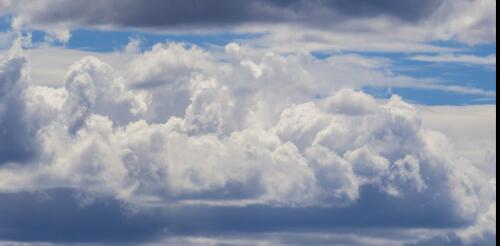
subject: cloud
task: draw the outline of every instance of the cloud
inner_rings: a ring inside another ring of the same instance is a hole
[[[191,1],[180,1],[176,0],[162,1],[155,0],[145,4],[139,4],[133,1],[122,1],[110,0],[96,2],[98,8],[89,7],[84,1],[49,0],[26,6],[22,12],[29,22],[42,24],[46,23],[75,22],[82,25],[112,25],[130,27],[207,26],[265,22],[286,22],[295,21],[310,22],[315,24],[328,25],[325,17],[335,17],[336,21],[360,17],[374,17],[382,15],[386,15],[407,21],[417,21],[425,17],[442,4],[442,0],[432,0],[418,1],[412,0],[399,3],[383,0],[375,2],[369,1],[362,1],[355,4],[349,1],[322,1],[278,0],[268,1],[254,0],[235,3],[234,1]],[[305,18],[312,13],[323,14],[318,18]],[[63,13],[58,15],[52,13]]]
[[[91,203],[83,204],[81,199],[87,199],[85,193],[66,189],[56,189],[42,192],[25,192],[6,194],[0,194],[0,198],[5,202],[0,205],[0,211],[3,219],[0,225],[0,236],[3,241],[21,241],[33,243],[46,241],[50,245],[78,243],[82,244],[139,244],[150,245],[173,244],[178,240],[184,245],[195,245],[198,240],[219,243],[232,241],[237,245],[249,245],[256,240],[265,243],[283,245],[311,243],[316,242],[321,245],[337,242],[359,245],[370,243],[374,245],[394,245],[418,237],[433,236],[437,234],[431,231],[417,232],[393,228],[394,218],[389,221],[386,228],[372,229],[361,224],[376,221],[376,216],[366,217],[364,223],[350,219],[363,208],[348,210],[338,210],[321,208],[301,209],[281,209],[269,207],[205,207],[195,206],[173,207],[161,209],[138,210],[125,206],[119,201],[103,197],[93,197]],[[358,228],[347,231],[340,226],[343,224]],[[30,216],[17,216],[22,211],[31,211]],[[317,232],[307,231],[311,227],[316,228]],[[306,228],[297,232],[296,228]],[[383,233],[388,229],[392,233]],[[295,232],[287,231],[294,228]]]
[[[463,63],[471,65],[480,65],[485,66],[496,67],[496,55],[483,56],[465,55],[441,55],[435,56],[420,55],[410,58],[413,60],[418,61],[438,63]]]
[[[109,116],[118,124],[128,122],[136,115],[147,110],[147,103],[139,93],[135,94],[127,90],[125,83],[121,78],[114,75],[114,72],[110,66],[92,57],[86,57],[71,66],[65,80],[65,85],[68,95],[64,107],[64,111],[66,118],[69,122],[69,131],[75,133],[82,126],[88,117],[94,112]]]
[[[345,0],[329,1],[278,0],[268,1],[256,0],[235,2],[228,0],[219,1],[177,0],[162,1],[156,0],[144,4],[129,0],[121,1],[115,0],[97,1],[89,6],[86,1],[50,0],[43,0],[28,4],[23,1],[12,2],[7,5],[15,18],[13,24],[15,28],[25,27],[45,30],[61,40],[66,41],[71,37],[66,30],[80,27],[103,28],[148,28],[152,30],[174,32],[193,30],[200,32],[216,32],[224,29],[240,32],[255,32],[267,34],[264,43],[269,46],[269,39],[279,39],[290,31],[293,35],[287,40],[290,44],[298,42],[298,47],[312,47],[330,50],[342,49],[373,50],[410,50],[423,51],[435,50],[439,48],[425,43],[436,40],[458,40],[469,44],[492,43],[496,37],[496,0],[461,0],[389,1],[385,0],[369,1],[349,1]],[[370,44],[366,44],[365,40],[371,40]]]
[[[227,45],[222,60],[200,48],[177,44],[160,44],[145,53],[128,55],[130,61],[123,71],[94,57],[83,57],[68,68],[62,85],[52,86],[29,83],[17,90],[1,90],[12,99],[2,101],[2,106],[23,105],[24,109],[17,111],[22,117],[1,116],[16,123],[7,125],[7,132],[37,144],[29,145],[36,150],[32,159],[22,162],[15,159],[0,167],[0,194],[20,206],[0,206],[0,214],[17,214],[18,209],[40,204],[49,207],[58,203],[60,214],[39,212],[19,222],[15,215],[0,223],[0,233],[5,240],[69,242],[119,242],[117,235],[128,235],[120,240],[156,241],[158,235],[224,234],[230,231],[242,233],[283,232],[306,229],[385,228],[437,228],[456,231],[466,226],[472,231],[461,239],[473,238],[490,228],[496,215],[490,212],[496,194],[490,183],[496,178],[485,176],[458,153],[444,135],[427,128],[419,110],[395,94],[390,100],[378,101],[361,91],[347,88],[348,82],[327,80],[328,74],[314,73],[325,68],[338,69],[340,75],[357,71],[382,77],[380,61],[364,60],[357,56],[339,56],[322,61],[303,54],[280,55],[271,53],[261,54],[251,48],[235,44]],[[20,81],[24,62],[19,56],[5,56],[2,67],[1,86],[14,86]],[[85,232],[75,239],[58,235],[57,231],[67,231],[71,235],[77,233],[72,229],[63,229],[69,218]],[[102,217],[103,211],[109,211],[109,225],[117,230],[92,234]],[[47,221],[46,230],[37,234],[30,225],[37,220]],[[18,121],[23,118],[36,123],[27,135]],[[32,201],[37,193],[49,193],[44,201]]]
[[[496,162],[496,133],[496,105],[477,105],[475,106],[463,106],[461,107],[447,106],[423,107],[419,109],[423,116],[424,122],[427,127],[438,130],[446,135],[448,139],[452,142],[456,151],[460,153],[468,159],[475,165],[480,166],[481,170],[485,171],[485,175],[489,176],[496,173],[496,165],[490,165]],[[467,129],[477,129],[472,132]],[[460,122],[460,124],[453,124],[456,122]]]
[[[10,7],[11,9],[11,4],[12,4],[10,0],[1,0],[0,3],[0,14],[2,14],[2,15],[6,13],[9,9]]]
[[[21,162],[28,161],[36,153],[34,134],[33,122],[26,118],[25,114],[26,106],[23,97],[23,91],[25,87],[22,70],[26,61],[25,57],[18,53],[21,40],[18,40],[12,49],[10,50],[6,59],[0,62],[0,155],[0,165],[11,162]]]

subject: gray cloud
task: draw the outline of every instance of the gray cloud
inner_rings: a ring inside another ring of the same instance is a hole
[[[354,16],[371,17],[381,15],[386,15],[393,16],[406,21],[417,21],[429,16],[431,14],[443,3],[443,0],[425,0],[421,1],[417,0],[397,1],[389,0],[360,0],[356,1],[348,0],[331,0],[329,1],[323,1],[331,8],[346,16]]]
[[[53,242],[130,242],[144,241],[153,237],[169,224],[153,216],[145,214],[127,215],[124,209],[118,201],[111,199],[96,199],[92,205],[82,206],[77,197],[81,196],[81,192],[65,189],[58,189],[42,192],[25,192],[8,194],[4,193],[0,195],[1,202],[0,207],[0,240],[34,242],[32,241]]]
[[[55,38],[65,42],[70,38],[69,30],[79,28],[125,29],[129,28],[171,32],[202,31],[207,32],[248,31],[269,34],[270,40],[264,40],[266,45],[276,45],[271,41],[280,42],[282,37],[292,48],[294,42],[300,42],[300,47],[314,44],[315,48],[328,47],[355,47],[360,48],[372,45],[380,49],[387,48],[408,50],[412,47],[431,48],[421,44],[433,40],[457,40],[470,44],[493,42],[496,38],[496,0],[411,0],[401,1],[379,0],[370,1],[366,0],[355,1],[343,0],[273,0],[269,1],[259,0],[238,1],[224,0],[183,0],[152,0],[145,2],[126,0],[87,1],[79,0],[40,0],[35,2],[24,0],[3,2],[3,12],[14,16],[13,27],[44,30]],[[370,40],[372,44],[366,44],[365,40]]]
[[[348,230],[352,228],[368,230],[395,228],[407,228],[418,227],[442,229],[456,228],[464,224],[455,220],[446,207],[423,207],[415,203],[391,198],[369,187],[363,191],[363,199],[356,205],[344,208],[322,208],[318,207],[298,208],[279,208],[265,205],[259,206],[235,207],[231,206],[217,207],[196,205],[192,206],[177,206],[136,210],[130,209],[120,201],[106,197],[93,197],[93,193],[88,195],[93,202],[87,204],[81,203],[87,194],[77,190],[65,189],[55,189],[36,192],[0,193],[0,197],[3,201],[0,205],[0,240],[62,242],[91,242],[142,242],[155,241],[162,237],[208,235],[217,235],[228,236],[232,234],[273,233],[299,231],[305,232],[310,231],[323,232]]]
[[[23,162],[28,160],[35,155],[36,149],[34,137],[35,133],[30,123],[25,117],[25,104],[21,97],[22,93],[21,76],[22,69],[26,61],[24,57],[15,57],[7,61],[0,63],[0,165],[9,162]]]
[[[68,22],[75,22],[82,25],[112,25],[124,27],[153,27],[202,26],[216,27],[250,23],[279,23],[294,22],[325,26],[329,26],[340,21],[356,18],[384,16],[391,16],[403,21],[416,22],[432,14],[444,0],[414,0],[400,1],[380,0],[372,1],[364,0],[360,1],[338,0],[314,0],[310,1],[298,0],[273,0],[269,1],[257,0],[243,1],[221,0],[166,0],[153,0],[144,2],[129,0],[114,0],[96,1],[91,4],[82,0],[71,1],[63,0],[45,0],[35,4],[22,6],[21,13],[26,13],[31,23],[42,24],[50,24]]]

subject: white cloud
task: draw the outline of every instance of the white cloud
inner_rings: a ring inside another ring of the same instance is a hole
[[[434,56],[420,55],[412,57],[411,59],[417,61],[431,62],[444,63],[463,63],[473,65],[496,66],[496,55],[483,56],[465,55],[457,55],[451,54],[453,55],[442,55]]]
[[[183,44],[175,43],[171,43],[167,44],[156,44],[151,50],[146,52],[136,59],[130,64],[130,75],[135,82],[137,83],[136,86],[146,86],[150,85],[154,86],[161,85],[161,83],[175,83],[181,80],[189,80],[189,75],[206,67],[212,65],[208,63],[209,55],[202,50],[196,47],[187,48]],[[161,81],[157,79],[161,77]]]
[[[332,97],[328,99],[326,107],[328,108],[330,112],[335,113],[355,114],[359,114],[363,115],[375,111],[376,105],[375,100],[371,97],[363,93],[357,93],[350,90],[343,89],[339,91]]]
[[[324,68],[338,69],[339,76],[355,72],[379,76],[380,81],[391,76],[378,70],[385,65],[355,56],[340,56],[322,61],[303,54],[279,55],[271,53],[262,55],[248,47],[231,44],[226,48],[227,60],[218,60],[202,49],[175,44],[160,44],[143,54],[133,55],[127,71],[116,69],[97,58],[85,57],[75,62],[68,70],[63,85],[51,87],[29,83],[15,90],[9,88],[28,80],[21,77],[24,60],[20,55],[5,56],[0,71],[2,108],[20,104],[27,108],[19,111],[28,122],[37,122],[34,134],[18,133],[20,124],[9,124],[5,132],[21,139],[35,140],[29,146],[38,150],[37,157],[24,163],[9,160],[9,165],[0,166],[0,192],[34,191],[56,188],[70,188],[114,198],[138,208],[189,204],[227,206],[259,205],[284,208],[306,208],[310,206],[342,208],[375,202],[382,197],[393,199],[385,212],[391,213],[392,205],[399,209],[421,211],[423,203],[425,211],[446,208],[448,215],[442,215],[455,223],[467,223],[489,228],[497,214],[491,214],[492,198],[496,197],[479,166],[473,165],[458,152],[443,134],[430,130],[424,113],[397,96],[385,101],[378,101],[362,92],[345,88],[346,82],[323,81],[329,74],[313,73]],[[437,127],[443,125],[436,115],[429,117]],[[16,117],[0,115],[0,119],[18,121]],[[456,131],[471,132],[476,126]],[[325,99],[311,99],[321,93]],[[244,65],[241,61],[251,61],[253,65]]]
[[[140,93],[135,93],[127,89],[124,79],[116,75],[113,69],[108,65],[92,57],[85,57],[78,62],[71,66],[65,80],[65,88],[68,93],[68,97],[65,104],[64,112],[70,123],[70,131],[77,131],[89,116],[92,112],[111,117],[115,123],[121,124],[128,123],[138,115],[147,111],[148,103],[145,99],[148,98]]]
[[[47,45],[41,45],[40,47],[36,47],[25,51],[25,56],[28,57],[27,65],[29,70],[30,83],[42,86],[57,87],[64,86],[65,77],[68,70],[76,61],[89,56],[95,57],[104,62],[110,64],[115,70],[125,71],[127,65],[131,58],[131,55],[126,53],[103,53],[77,50],[52,47]]]
[[[68,43],[71,37],[71,34],[69,30],[64,28],[60,29],[49,30],[46,34],[45,39],[48,43],[53,43],[60,42],[64,44]]]
[[[477,166],[484,171],[484,174],[490,178],[496,176],[496,105],[479,105],[475,106],[449,106],[419,107],[423,116],[423,123],[426,127],[438,130],[446,135],[450,140],[457,152],[471,161],[472,164]]]

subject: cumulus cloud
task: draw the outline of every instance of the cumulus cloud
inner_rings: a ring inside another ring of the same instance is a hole
[[[2,147],[24,151],[26,146],[36,149],[33,159],[24,161],[12,159],[10,165],[0,166],[0,192],[17,194],[67,189],[86,194],[78,200],[85,206],[91,206],[102,197],[137,211],[159,213],[152,226],[151,232],[166,228],[174,233],[223,231],[227,230],[250,231],[265,225],[255,219],[260,214],[269,214],[290,223],[266,225],[271,232],[293,228],[359,226],[365,223],[375,227],[436,227],[451,228],[476,225],[463,234],[464,240],[492,227],[495,216],[491,211],[495,192],[476,167],[459,156],[444,135],[426,128],[418,109],[397,96],[385,101],[378,101],[365,93],[323,81],[309,71],[317,62],[301,54],[285,56],[269,53],[256,60],[251,48],[232,44],[225,47],[225,60],[219,61],[200,48],[176,44],[160,44],[141,54],[134,53],[126,71],[118,70],[95,57],[84,57],[69,67],[62,86],[27,85],[12,89],[22,82],[22,65],[25,59],[18,56],[6,56],[0,67],[2,109],[22,104],[24,109],[15,111],[22,117],[0,114],[0,119],[15,122],[5,125],[7,139],[29,141],[28,145],[10,141],[0,142]],[[228,223],[224,218],[244,218],[246,224]],[[27,132],[20,119],[37,123]],[[192,223],[191,218],[208,219],[206,224]],[[351,221],[354,215],[364,219]]]
[[[147,102],[144,97],[139,93],[135,94],[127,90],[125,83],[122,78],[115,76],[114,72],[110,66],[92,57],[86,57],[71,66],[65,80],[65,88],[68,94],[64,107],[65,114],[69,123],[70,132],[76,132],[90,115],[94,112],[111,117],[117,123],[123,123],[128,122],[136,115],[147,110]]]

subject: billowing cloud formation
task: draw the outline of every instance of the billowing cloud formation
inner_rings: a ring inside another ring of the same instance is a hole
[[[157,45],[145,53],[133,55],[127,72],[117,71],[97,58],[87,57],[75,62],[68,70],[63,87],[30,86],[22,75],[25,58],[13,49],[11,55],[4,57],[0,66],[1,92],[3,132],[0,151],[6,165],[0,167],[0,192],[19,194],[58,189],[68,189],[83,193],[79,201],[85,207],[101,196],[125,205],[135,210],[166,209],[172,213],[157,217],[153,231],[163,226],[174,232],[182,228],[161,221],[175,221],[192,232],[223,231],[232,226],[240,231],[251,230],[263,226],[271,231],[309,227],[333,227],[370,225],[376,227],[443,227],[474,226],[459,235],[461,240],[479,240],[495,226],[496,191],[476,167],[456,154],[444,135],[424,127],[418,110],[397,96],[381,103],[363,92],[343,88],[334,82],[324,81],[310,74],[316,66],[328,66],[297,55],[283,56],[271,53],[253,57],[250,48],[232,44],[226,46],[223,60],[215,59],[212,54],[200,48],[171,43]],[[287,221],[288,225],[264,225],[250,218],[267,213],[282,219],[295,214],[298,219]],[[211,216],[199,208],[210,209],[213,218],[206,224],[193,224],[189,218],[171,214],[190,214],[204,219]],[[225,224],[222,210],[232,219],[247,213],[247,224]],[[20,160],[6,153],[32,153],[31,160]],[[18,109],[14,118],[10,108]],[[382,217],[373,216],[373,210]],[[360,220],[348,221],[355,216]]]
[[[73,1],[65,0],[40,0],[35,2],[29,1],[3,1],[1,6],[15,16],[14,27],[19,28],[23,26],[43,28],[66,42],[70,35],[65,29],[77,27],[102,27],[137,28],[144,27],[163,30],[184,30],[188,28],[206,31],[226,27],[272,33],[272,39],[282,38],[286,34],[288,29],[302,28],[315,30],[294,37],[295,41],[303,41],[307,39],[332,47],[331,39],[335,40],[333,48],[350,45],[344,34],[359,35],[358,39],[365,40],[362,35],[370,35],[375,47],[381,48],[384,42],[374,42],[380,39],[396,43],[405,42],[407,46],[424,41],[457,39],[467,43],[475,43],[494,42],[496,37],[496,0],[421,0],[393,1],[383,0],[369,1],[365,0],[359,1],[337,0],[330,1],[278,0],[267,1],[257,0],[236,1],[226,0],[219,1],[211,0],[202,1],[196,0],[171,0],[165,1],[155,0],[145,3],[129,0],[114,0],[96,1],[91,4],[82,0]],[[422,50],[426,47],[415,47]]]

